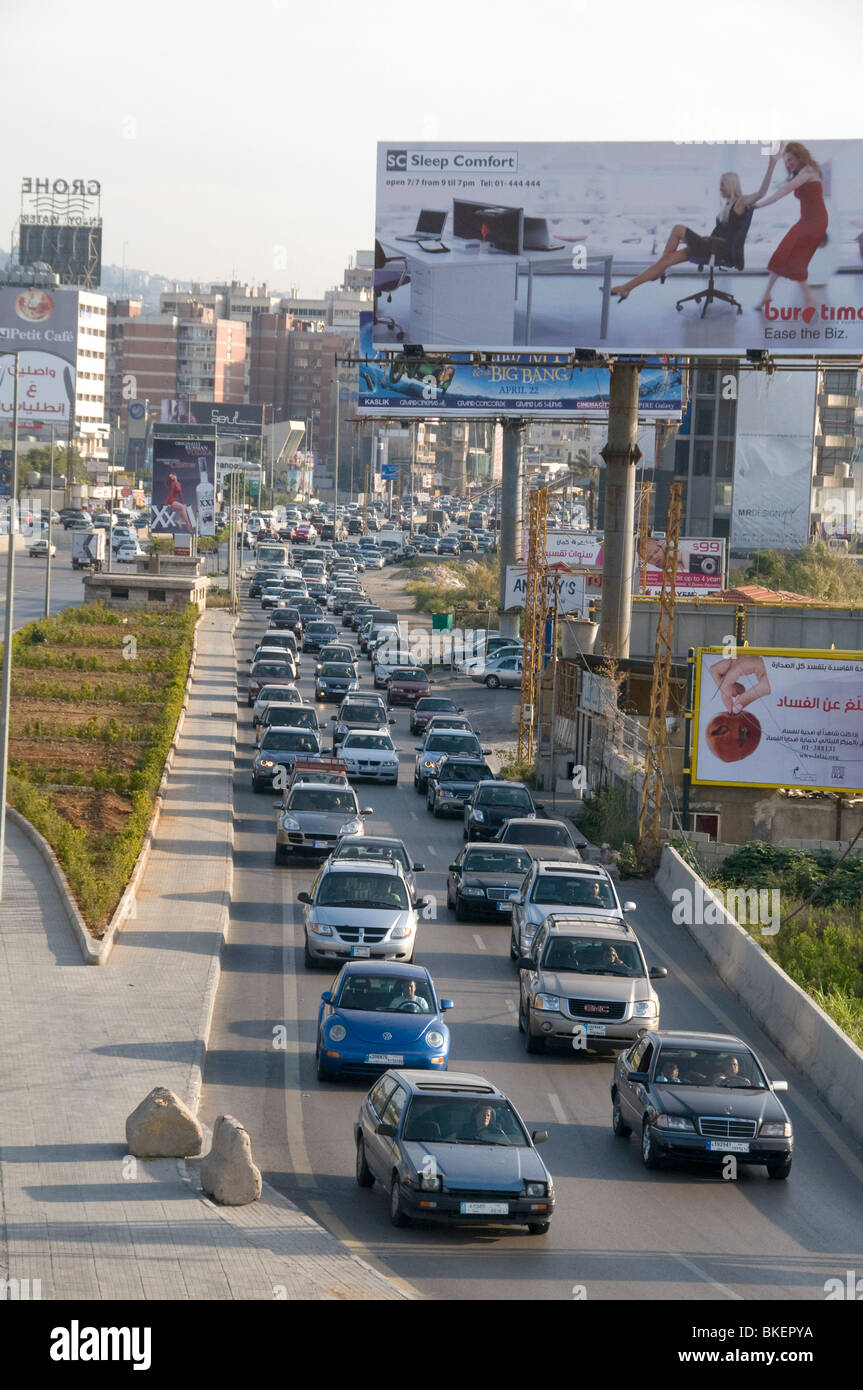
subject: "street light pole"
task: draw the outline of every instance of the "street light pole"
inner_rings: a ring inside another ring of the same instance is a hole
[[[14,519],[17,496],[17,454],[18,434],[19,354],[14,352],[15,368],[13,386],[12,453],[9,505],[6,600],[2,674],[2,706],[0,710],[0,814],[0,902],[3,897],[3,884],[5,864],[6,802],[8,771],[8,750],[11,703],[11,682],[14,580]]]
[[[335,454],[334,477],[334,517],[333,538],[335,542],[338,538],[339,490],[339,449],[340,405],[340,386],[338,374],[338,366],[336,365],[334,371],[335,392],[336,396],[335,405]]]
[[[46,620],[50,615],[50,598],[51,562],[53,523],[52,519],[53,509],[54,454],[55,450],[55,428],[52,424],[51,429],[50,464],[49,491],[49,512],[47,548],[45,597],[45,614]]]

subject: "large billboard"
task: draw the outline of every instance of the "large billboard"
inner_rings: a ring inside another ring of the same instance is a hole
[[[863,141],[806,139],[773,144],[758,141],[730,143],[381,143],[377,159],[375,343],[380,346],[409,342],[430,349],[592,349],[617,354],[741,355],[754,348],[819,357],[863,351]],[[704,300],[711,260],[716,266],[716,290],[732,298]]]
[[[721,538],[681,538],[679,542],[675,593],[680,598],[715,596],[723,590],[725,582],[725,541]],[[563,566],[573,569],[601,572],[603,564],[603,536],[599,534],[549,530],[546,536],[545,561],[548,566]],[[641,582],[641,564],[637,569],[637,591],[648,596],[656,596],[661,592],[665,542],[662,538],[651,537],[648,541],[644,583]],[[526,547],[526,538],[523,532],[522,545]]]
[[[215,441],[206,439],[172,438],[159,435],[153,439],[153,468],[151,533],[179,534],[196,532],[200,535],[211,536],[215,534]]]
[[[101,282],[102,256],[102,226],[56,225],[47,226],[22,222],[19,229],[19,261],[21,265],[47,264],[60,278],[62,284],[97,289]]]
[[[472,361],[469,353],[447,353],[446,360],[400,355],[388,358],[373,347],[373,314],[361,314],[358,413],[366,417],[403,418],[436,415],[443,417],[499,418],[509,416],[593,417],[607,415],[610,389],[610,373],[605,367],[575,367],[569,354],[508,353],[488,354],[489,361]],[[639,414],[676,419],[682,411],[681,370],[658,362],[648,362],[639,374]]]
[[[200,426],[213,427],[221,437],[259,438],[262,432],[263,414],[264,406],[239,403],[190,401],[188,407],[188,422]]]
[[[817,373],[794,371],[767,375],[760,372],[742,373],[739,379],[731,531],[731,544],[736,549],[786,548],[801,549],[809,543],[812,488]]]
[[[740,648],[731,653],[721,648],[699,648],[697,655],[692,781],[705,784],[762,787],[792,787],[849,794],[863,792],[863,655],[858,652]]]
[[[0,286],[0,418],[10,421],[13,409],[15,358],[10,354],[18,352],[19,400],[19,427],[24,431],[38,423],[49,428],[51,424],[67,427],[74,414],[78,315],[78,292],[72,289]]]

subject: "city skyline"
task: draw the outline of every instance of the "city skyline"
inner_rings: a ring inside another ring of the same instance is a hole
[[[584,1],[538,0],[531,10],[504,0],[492,12],[477,4],[460,11],[456,28],[386,0],[367,22],[342,0],[309,14],[282,0],[256,0],[244,9],[242,31],[225,1],[178,10],[159,0],[148,8],[146,25],[98,0],[72,11],[47,0],[37,85],[16,57],[32,47],[31,20],[21,0],[14,0],[6,15],[4,53],[0,61],[8,110],[28,113],[24,137],[7,142],[0,192],[0,243],[8,244],[19,210],[22,178],[98,178],[103,186],[104,261],[183,281],[260,283],[317,297],[336,283],[353,253],[373,244],[375,161],[377,140],[568,140],[631,139],[760,141],[796,137],[854,137],[863,134],[854,70],[862,25],[854,0],[835,0],[827,9],[831,22],[815,29],[801,0],[769,0],[756,8],[729,0],[720,26],[709,17],[687,17],[684,37],[670,38],[667,26],[646,30],[643,8],[628,0],[616,5],[613,29],[604,29]],[[613,62],[584,61],[586,56],[613,52]]]

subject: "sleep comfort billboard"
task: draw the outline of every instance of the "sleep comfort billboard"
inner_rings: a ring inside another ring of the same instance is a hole
[[[589,348],[613,354],[742,355],[750,348],[822,358],[863,352],[863,141],[808,138],[771,142],[424,143],[386,142],[378,145],[375,268],[375,344],[383,347],[405,342],[429,349],[534,350],[542,352]],[[712,265],[716,281],[705,299]]]
[[[570,354],[508,353],[484,354],[488,361],[472,361],[469,353],[446,353],[446,357],[397,355],[388,357],[374,348],[371,314],[361,314],[358,415],[392,419],[437,415],[441,417],[500,418],[528,414],[538,417],[607,417],[611,374],[605,367],[574,367]],[[657,361],[646,364],[639,373],[639,415],[660,418],[679,418],[682,412],[681,371]]]
[[[731,653],[721,648],[698,649],[692,779],[694,783],[764,787],[790,787],[849,794],[863,791],[863,654],[856,652],[740,648]]]

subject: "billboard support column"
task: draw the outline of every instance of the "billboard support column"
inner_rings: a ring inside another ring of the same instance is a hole
[[[6,803],[8,767],[9,724],[11,713],[11,683],[13,620],[14,575],[15,549],[14,545],[18,474],[17,464],[19,375],[20,356],[17,352],[12,354],[14,361],[12,428],[12,452],[9,500],[6,603],[2,673],[2,707],[0,711],[0,727],[2,731],[2,745],[0,749],[0,901],[2,901],[6,845]]]
[[[681,828],[685,835],[688,831],[691,779],[692,733],[693,729],[695,685],[695,647],[689,647],[687,658],[687,685],[686,704],[684,714],[684,750],[682,776]]]
[[[503,434],[503,450],[500,513],[499,521],[500,579],[500,611],[499,626],[501,634],[507,636],[518,636],[519,622],[518,612],[508,613],[504,612],[506,601],[506,579],[507,567],[519,563],[521,507],[523,420],[507,419],[502,422]]]
[[[630,652],[632,593],[635,558],[634,535],[635,507],[635,467],[641,456],[637,443],[639,367],[628,363],[618,363],[612,368],[610,384],[608,440],[601,453],[606,465],[605,519],[602,582],[603,590],[602,612],[599,639],[601,652],[613,658],[628,658]]]

